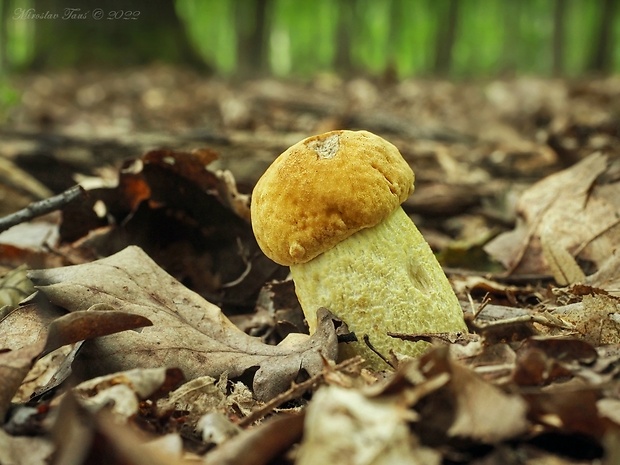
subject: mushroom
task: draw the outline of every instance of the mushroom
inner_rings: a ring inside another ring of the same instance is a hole
[[[290,268],[296,292],[312,334],[316,329],[316,312],[321,307],[327,307],[357,335],[357,342],[344,344],[339,351],[342,358],[360,354],[372,368],[380,369],[388,367],[375,351],[388,358],[391,352],[417,357],[428,348],[428,343],[403,341],[389,336],[388,332],[420,334],[466,331],[462,310],[447,278],[429,246],[400,204],[413,192],[414,173],[395,146],[378,136],[366,131],[339,130],[307,138],[289,148],[278,157],[259,179],[252,193],[251,206],[252,227],[260,248],[274,261]]]

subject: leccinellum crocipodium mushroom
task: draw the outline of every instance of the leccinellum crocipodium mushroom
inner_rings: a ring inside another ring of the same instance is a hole
[[[310,137],[292,146],[278,157],[259,179],[253,191],[251,203],[252,227],[258,243],[265,254],[279,264],[289,266],[297,295],[312,334],[316,328],[316,313],[319,307],[327,307],[356,334],[358,341],[341,347],[341,358],[359,354],[374,368],[380,369],[388,367],[364,342],[364,335],[375,350],[387,357],[393,352],[417,357],[429,346],[424,342],[409,342],[389,337],[388,332],[416,334],[465,331],[462,309],[447,278],[429,246],[400,204],[413,192],[414,173],[395,146],[371,132],[341,130]]]

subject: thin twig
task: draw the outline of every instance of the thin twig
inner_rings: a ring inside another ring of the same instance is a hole
[[[396,360],[392,361],[391,361],[374,347],[374,346],[371,342],[369,336],[366,334],[364,334],[363,339],[364,342],[367,347],[380,358],[389,366],[394,369],[396,368],[395,364]],[[393,353],[392,356],[394,356]]]
[[[486,306],[490,303],[491,299],[488,291],[484,296],[477,310],[474,310],[474,314],[473,319],[475,320],[479,316]],[[474,307],[473,308],[473,303],[471,300],[471,296],[469,293],[470,302],[472,305],[472,310]]]
[[[402,340],[413,342],[419,342],[421,341],[430,343],[439,342],[446,344],[465,344],[477,339],[468,333],[457,332],[427,333],[421,333],[411,334],[407,333],[387,332],[388,336]]]
[[[472,322],[473,328],[477,331],[485,331],[492,328],[505,327],[525,324],[528,323],[536,323],[544,326],[566,330],[574,331],[575,328],[550,313],[546,312],[541,314],[532,314],[522,315],[515,317],[507,318],[490,322],[481,324],[480,323]]]
[[[76,185],[58,195],[39,201],[33,202],[25,208],[14,213],[8,215],[0,219],[0,233],[14,226],[31,220],[35,218],[59,209],[66,205],[81,195],[86,195],[86,192],[80,185]]]
[[[293,383],[289,389],[275,397],[251,412],[248,416],[240,420],[237,424],[241,427],[249,426],[265,416],[284,403],[298,397],[310,389],[316,386],[326,375],[328,369],[324,369],[320,372],[301,383]],[[358,356],[346,360],[332,367],[328,371],[340,371],[354,366],[363,363],[363,359]]]

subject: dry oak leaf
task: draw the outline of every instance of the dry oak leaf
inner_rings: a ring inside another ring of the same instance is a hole
[[[40,388],[39,375],[47,371],[56,373],[65,356],[58,354],[57,360],[58,364],[52,363],[52,359],[40,358],[63,346],[89,338],[111,334],[115,332],[144,326],[150,324],[149,320],[138,315],[112,311],[93,310],[86,312],[76,312],[63,315],[60,309],[55,308],[36,296],[30,301],[24,303],[4,316],[0,321],[0,405],[0,417],[4,416],[14,395],[23,399],[25,393],[33,384]],[[29,373],[28,382],[23,381]]]
[[[325,359],[332,360],[337,357],[337,338],[331,314],[326,310],[319,313],[319,328],[315,334],[296,344],[267,345],[241,331],[223,315],[219,308],[185,287],[162,269],[138,247],[130,246],[114,255],[91,263],[30,272],[29,277],[51,302],[73,312],[103,306],[149,318],[153,326],[94,339],[84,346],[80,357],[92,376],[135,368],[176,367],[181,369],[188,380],[203,376],[219,377],[224,372],[233,378],[255,369],[253,389],[258,400],[266,400],[285,390],[301,375],[306,373],[311,376],[322,370]]]
[[[560,283],[573,282],[584,278],[574,264],[565,258],[569,255],[594,264],[597,269],[601,268],[613,253],[620,240],[620,184],[612,173],[612,165],[604,154],[595,153],[571,167],[542,179],[524,192],[519,199],[517,207],[518,218],[516,228],[499,236],[485,246],[486,252],[499,261],[512,272],[527,274],[553,273]]]

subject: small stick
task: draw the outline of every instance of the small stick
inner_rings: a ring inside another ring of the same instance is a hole
[[[66,205],[81,195],[86,195],[86,191],[79,185],[76,185],[58,195],[42,200],[34,202],[29,205],[25,208],[1,218],[0,219],[0,233],[14,226],[59,209]]]
[[[368,348],[384,361],[387,364],[392,368],[395,369],[396,367],[394,361],[390,361],[390,360],[376,349],[370,341],[369,335],[365,334],[364,334],[363,338],[364,342]],[[389,333],[388,331],[388,335],[392,335]]]
[[[575,328],[558,318],[548,312],[540,314],[530,314],[514,317],[502,319],[481,324],[480,323],[472,322],[473,330],[480,331],[484,331],[500,327],[505,327],[519,325],[526,323],[536,323],[544,326],[566,330],[575,332]]]
[[[323,371],[298,384],[294,382],[289,389],[254,410],[246,417],[240,420],[237,424],[241,427],[246,427],[259,420],[271,412],[280,405],[288,401],[298,397],[321,382],[327,372],[325,368]],[[330,371],[340,371],[360,364],[364,361],[358,355],[332,367]]]

